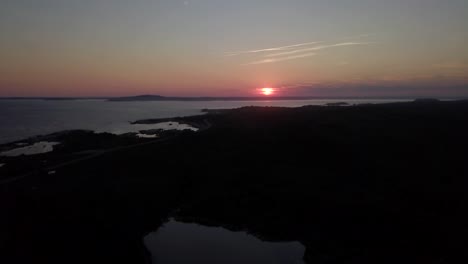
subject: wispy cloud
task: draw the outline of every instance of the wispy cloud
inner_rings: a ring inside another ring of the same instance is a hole
[[[279,51],[292,49],[305,46],[314,45],[321,43],[320,41],[315,41],[317,42],[309,42],[291,45],[279,47],[268,48],[264,49],[252,50],[246,51],[226,52],[226,56],[235,56],[243,54],[256,53],[270,52],[275,51]]]
[[[261,64],[272,63],[291,60],[304,58],[313,56],[318,54],[321,50],[339,47],[349,46],[366,45],[375,44],[375,42],[341,42],[337,43],[323,44],[323,41],[316,41],[312,42],[308,42],[285,46],[261,49],[242,51],[230,52],[226,52],[224,56],[229,56],[248,55],[256,57],[256,60],[242,65],[254,65]],[[368,33],[364,35],[360,35],[359,38],[368,37]]]
[[[315,53],[304,53],[306,54],[301,54],[297,55],[284,57],[278,58],[266,59],[260,60],[245,64],[243,65],[255,65],[260,64],[273,63],[277,62],[290,60],[308,57],[314,56],[317,54]]]
[[[365,45],[372,44],[369,42],[344,42],[346,43],[341,43],[329,45],[324,45],[308,48],[302,49],[298,49],[291,51],[269,54],[265,55],[265,57],[275,57],[288,55],[302,53],[304,52],[317,51],[334,47],[348,46],[359,45]]]

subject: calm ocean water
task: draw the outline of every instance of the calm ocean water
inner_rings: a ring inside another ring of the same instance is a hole
[[[130,102],[111,102],[104,100],[75,100],[63,101],[41,100],[0,100],[0,144],[23,139],[33,136],[48,134],[60,131],[74,129],[86,129],[100,132],[123,133],[130,126],[129,122],[141,119],[175,117],[201,114],[201,109],[208,108],[212,109],[227,108],[235,108],[245,106],[274,106],[295,107],[307,105],[322,105],[332,102],[345,101],[351,104],[370,103],[383,103],[410,100],[338,100],[311,100],[257,101],[198,101],[194,102],[172,101]]]

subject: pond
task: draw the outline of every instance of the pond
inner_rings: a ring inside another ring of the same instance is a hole
[[[245,232],[233,232],[223,228],[217,227],[209,227],[196,224],[183,223],[172,220],[170,220],[157,231],[149,234],[143,239],[146,247],[151,254],[152,264],[189,264],[193,263],[216,264],[222,263],[229,264],[303,264],[302,258],[305,252],[305,248],[300,242],[265,242]]]

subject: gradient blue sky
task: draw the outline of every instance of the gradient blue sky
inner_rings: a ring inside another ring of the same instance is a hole
[[[54,0],[3,0],[0,4],[0,96],[114,96],[144,94],[160,94],[170,96],[250,96],[258,95],[258,88],[269,86],[276,88],[276,95],[289,96],[305,95],[313,96],[468,96],[468,1],[464,0],[308,0],[239,0],[235,1],[215,0],[161,1],[139,0],[86,0],[76,1]]]

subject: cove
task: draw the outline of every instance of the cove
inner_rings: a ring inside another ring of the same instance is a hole
[[[216,264],[222,263],[227,264],[304,264],[302,259],[305,252],[305,248],[300,242],[265,242],[245,232],[235,232],[219,227],[209,227],[191,223],[189,224],[170,220],[157,231],[150,233],[144,237],[144,242],[145,246],[151,255],[152,264],[189,264],[193,263]]]

